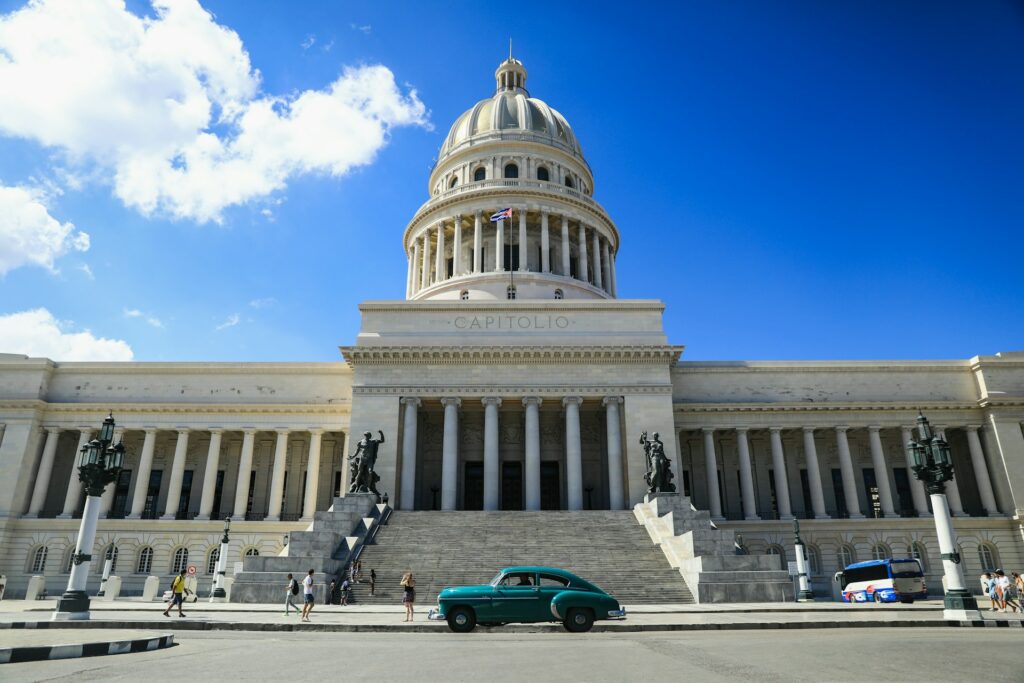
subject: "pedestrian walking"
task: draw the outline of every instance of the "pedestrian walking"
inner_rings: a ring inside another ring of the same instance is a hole
[[[369,577],[369,594],[371,597],[375,596],[375,591],[376,575],[375,570],[371,568]]]
[[[1001,569],[996,569],[996,589],[999,599],[1000,606],[1002,612],[1006,612],[1008,607],[1014,612],[1018,611],[1019,607],[1011,592],[1013,585],[1010,580]]]
[[[348,603],[349,594],[351,585],[349,579],[345,578],[343,581],[341,587],[341,600],[340,604],[345,607]]]
[[[408,570],[403,576],[399,585],[403,588],[403,597],[402,601],[406,611],[406,617],[405,621],[409,622],[413,621],[414,610],[413,608],[415,597],[415,588],[416,582],[412,572]]]
[[[361,564],[361,560],[356,560],[354,564],[353,579],[353,583],[361,583],[362,573]]]
[[[191,594],[191,592],[185,585],[185,570],[181,570],[179,574],[172,580],[171,589],[171,600],[163,614],[166,618],[170,616],[169,611],[176,605],[178,609],[178,617],[185,617],[182,606],[185,592]]]
[[[293,598],[299,594],[299,583],[294,579],[293,574],[289,573],[287,577],[285,611],[284,615],[287,617],[290,613],[290,607],[295,610],[296,615],[299,615],[301,611],[299,607],[294,603]]]
[[[989,611],[996,611],[1001,608],[996,585],[996,578],[994,573],[986,573],[987,583],[986,595],[989,597],[991,604]]]
[[[335,600],[337,596],[337,579],[332,579],[329,586],[326,604],[336,604]]]
[[[310,621],[309,617],[314,605],[313,581],[314,569],[309,569],[308,574],[303,580],[304,603],[302,613],[302,621],[306,622]]]

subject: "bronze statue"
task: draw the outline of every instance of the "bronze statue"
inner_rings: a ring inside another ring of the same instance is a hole
[[[377,457],[379,443],[384,443],[385,439],[382,431],[377,431],[380,437],[378,440],[372,439],[372,433],[368,431],[363,433],[363,438],[358,442],[355,453],[347,458],[350,462],[350,477],[351,483],[349,493],[373,493],[380,496],[375,484],[380,480],[380,476],[375,473],[374,469]]]
[[[671,461],[665,454],[663,442],[659,438],[659,433],[655,432],[652,439],[648,439],[648,434],[645,430],[640,437],[640,443],[644,446],[647,468],[644,478],[648,485],[648,493],[654,493],[659,492],[672,493],[676,492],[676,488],[672,481],[674,476],[670,469]]]

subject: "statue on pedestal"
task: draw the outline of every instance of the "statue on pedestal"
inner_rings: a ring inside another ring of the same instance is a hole
[[[374,471],[379,445],[385,441],[384,432],[377,430],[380,438],[376,440],[372,438],[372,432],[364,432],[363,437],[357,444],[355,453],[348,458],[350,465],[350,483],[349,493],[372,493],[380,496],[375,484],[381,479]]]
[[[648,439],[648,434],[645,430],[640,437],[640,443],[644,446],[647,468],[644,478],[648,485],[648,493],[662,492],[667,493],[676,493],[676,488],[672,481],[674,476],[670,469],[671,463],[665,453],[663,443],[659,437],[659,433],[655,432],[652,439]]]

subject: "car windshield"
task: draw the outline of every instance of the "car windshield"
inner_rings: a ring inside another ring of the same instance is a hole
[[[492,586],[497,586],[504,575],[500,570],[495,576],[488,584]]]

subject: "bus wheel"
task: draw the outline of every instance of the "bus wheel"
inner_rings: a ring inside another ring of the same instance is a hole
[[[882,603],[882,597],[880,593],[876,591],[873,595],[874,599],[874,602],[880,604]]]
[[[914,599],[909,597],[901,597],[899,601],[903,604],[912,604],[914,603]]]

